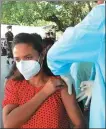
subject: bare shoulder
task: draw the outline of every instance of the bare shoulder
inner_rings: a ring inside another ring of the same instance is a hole
[[[68,92],[68,87],[65,83],[65,85],[63,89],[61,89],[60,93],[61,91],[61,97],[69,96],[70,97],[74,97],[72,98],[76,99],[76,96],[74,87],[72,85],[72,92],[71,96]]]

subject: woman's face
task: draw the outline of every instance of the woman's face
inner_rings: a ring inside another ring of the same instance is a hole
[[[22,44],[18,44],[14,46],[13,51],[14,60],[18,62],[21,60],[34,60],[38,61],[39,57],[39,53],[30,45],[23,43]]]

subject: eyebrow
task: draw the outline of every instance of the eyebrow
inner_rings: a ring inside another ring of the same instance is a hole
[[[27,55],[26,55],[23,57],[31,56],[33,55],[29,54]]]
[[[31,56],[33,55],[29,54],[27,55],[26,55],[23,57]],[[14,57],[15,59],[20,57]]]

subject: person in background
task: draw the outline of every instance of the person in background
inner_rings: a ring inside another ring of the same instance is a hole
[[[76,62],[72,64],[70,68],[70,72],[67,77],[66,76],[64,81],[67,83],[68,83],[69,82],[71,86],[71,81],[70,81],[72,77],[74,80],[74,85],[76,93],[76,95],[77,97],[80,93],[81,92],[80,85],[82,81],[86,81],[89,80],[89,79],[91,75],[91,71],[93,64],[94,63],[86,62]],[[66,38],[67,37],[68,39],[69,35],[68,34],[72,35],[71,34],[74,28],[75,27],[73,27],[68,27],[64,33],[64,37]],[[80,102],[78,102],[80,107],[82,111],[83,113],[84,111],[84,104],[83,100],[79,101],[80,99],[79,97],[78,101]],[[71,91],[68,92],[71,94]],[[64,77],[62,78],[63,80],[64,78]],[[69,80],[68,78],[69,76]],[[70,88],[69,90],[71,90]],[[67,82],[66,81],[67,79]]]
[[[56,41],[56,38],[55,33],[52,32],[52,30],[48,31],[50,32],[45,33],[46,37],[45,35],[46,40],[48,38],[54,40],[52,41]]]
[[[45,34],[45,38],[50,38],[50,33],[48,32],[46,33]]]
[[[55,77],[51,72],[47,65],[46,58],[47,51],[43,50],[42,44],[40,39],[39,38],[27,33],[21,33],[17,35],[16,35],[13,41],[13,54],[17,69],[18,69],[20,74],[24,77],[22,80],[18,80],[8,79],[6,83],[5,89],[5,93],[3,101],[3,118],[4,128],[60,128],[58,129],[65,128],[70,128],[70,118],[74,126],[74,128],[85,128],[85,121],[80,109],[76,101],[76,98],[74,92],[74,88],[73,90],[73,94],[69,96],[68,92],[67,87],[63,80],[59,77]]]
[[[7,27],[7,32],[5,33],[5,37],[7,41],[7,47],[8,51],[7,49],[8,54],[7,59],[7,64],[10,64],[9,59],[9,58],[13,59],[12,48],[12,43],[14,35],[13,36],[12,30],[12,26],[10,25],[8,26]],[[13,61],[12,62],[13,64]]]
[[[57,41],[56,40],[55,32],[54,34],[51,30],[49,33],[50,33],[50,37],[53,41]]]
[[[2,51],[1,56],[6,56],[7,55],[7,51],[6,51],[5,47],[1,47],[1,53]]]

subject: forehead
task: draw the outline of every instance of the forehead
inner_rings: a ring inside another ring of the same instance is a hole
[[[13,56],[15,57],[16,56],[20,57],[25,56],[29,54],[35,54],[33,55],[38,56],[39,55],[38,51],[34,49],[32,45],[27,45],[29,44],[21,43],[23,44],[18,44],[14,46],[13,51]]]

